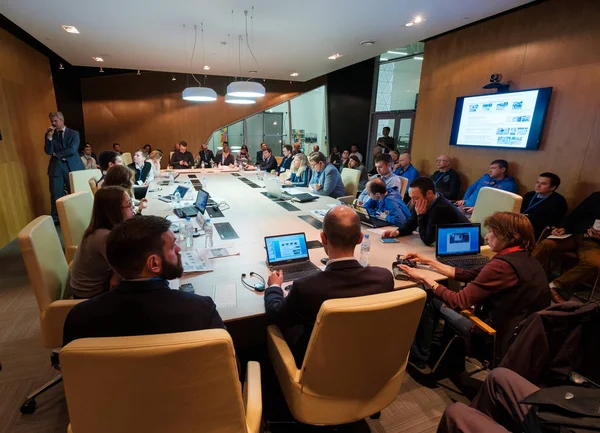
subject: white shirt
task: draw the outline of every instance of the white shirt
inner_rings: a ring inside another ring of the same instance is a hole
[[[64,137],[64,133],[66,130],[67,129],[66,126],[62,126],[64,127],[61,129],[56,128],[56,131],[62,131],[63,133],[63,139]],[[52,141],[52,136],[51,136],[47,139],[50,141]]]

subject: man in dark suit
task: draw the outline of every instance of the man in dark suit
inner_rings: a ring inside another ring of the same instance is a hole
[[[267,146],[263,152],[263,162],[259,164],[259,168],[269,173],[270,172],[277,169],[278,166],[275,158],[272,154],[272,150],[268,147]]]
[[[293,158],[292,151],[292,146],[290,145],[284,145],[282,148],[283,158],[280,164],[277,169],[278,174],[284,173],[285,171],[290,169],[291,167],[291,163]]]
[[[318,312],[323,302],[329,299],[355,297],[390,292],[394,289],[394,280],[390,271],[383,268],[367,266],[363,267],[354,257],[354,248],[363,241],[359,216],[351,208],[344,206],[336,206],[326,214],[323,223],[323,230],[320,235],[329,260],[324,271],[294,281],[286,298],[282,290],[283,276],[282,271],[274,271],[268,278],[268,287],[265,293],[265,308],[269,321],[280,328],[292,350],[298,366],[302,364],[303,359]]]
[[[63,345],[80,338],[128,336],[172,333],[225,327],[212,298],[170,289],[168,280],[181,277],[183,270],[180,254],[180,248],[176,243],[175,235],[170,230],[170,221],[156,216],[137,216],[125,221],[113,228],[107,239],[106,256],[111,267],[122,279],[120,283],[110,291],[90,299],[75,306],[68,314],[65,322],[63,336]]]
[[[200,151],[194,162],[194,167],[200,168],[203,162],[206,167],[210,167],[211,163],[215,163],[215,158],[214,154],[208,147],[208,143],[202,143]]]
[[[264,160],[263,155],[264,150],[266,150],[268,146],[267,145],[266,143],[261,143],[261,149],[258,151],[257,152],[256,159],[256,163],[257,165],[261,164]]]
[[[51,215],[56,225],[59,223],[56,205],[56,200],[64,195],[65,190],[70,194],[70,184],[69,173],[72,171],[84,170],[85,168],[81,159],[78,153],[80,144],[79,132],[65,127],[64,117],[61,112],[53,112],[48,115],[52,125],[53,126],[48,128],[45,136],[45,143],[44,150],[46,154],[51,156],[49,163],[48,170],[49,181],[51,200]]]
[[[432,245],[436,240],[436,230],[438,225],[443,224],[469,223],[468,218],[454,205],[441,195],[436,193],[434,181],[427,177],[418,177],[409,184],[408,193],[412,203],[411,210],[411,215],[402,226],[395,230],[388,231],[383,233],[382,237],[394,237],[410,235],[417,228],[421,239],[425,245]]]

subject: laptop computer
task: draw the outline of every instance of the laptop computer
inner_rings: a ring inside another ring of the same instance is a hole
[[[193,217],[197,216],[199,213],[204,214],[208,202],[209,194],[203,190],[199,190],[197,194],[196,200],[193,206],[189,206],[182,208],[178,209],[174,209],[174,213],[180,218]]]
[[[289,199],[303,203],[313,201],[319,198],[308,193],[292,194],[282,191],[282,186],[276,178],[267,179],[264,180],[266,191],[267,189],[267,195],[279,199]]]
[[[480,267],[488,263],[490,259],[480,254],[481,225],[477,223],[462,223],[460,224],[438,225],[436,232],[436,256],[437,260],[445,264],[455,267],[467,268],[467,269]]]
[[[140,200],[141,200],[146,197],[148,189],[148,186],[142,186],[134,185],[133,187],[134,195],[135,199]]]
[[[163,201],[169,202],[173,200],[176,193],[179,192],[181,198],[183,199],[187,192],[189,188],[179,185],[176,189],[172,194],[170,194],[163,196],[159,196],[159,198]]]
[[[363,211],[360,211],[355,209],[355,211],[359,216],[361,223],[365,225],[373,228],[377,228],[390,226],[390,223],[384,220],[374,217]]]
[[[283,270],[284,282],[290,281],[320,272],[319,268],[310,261],[305,234],[303,233],[296,233],[283,235],[265,237],[265,246],[267,254],[267,265],[271,271],[278,270]]]

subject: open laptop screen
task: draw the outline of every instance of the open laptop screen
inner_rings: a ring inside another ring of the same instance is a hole
[[[199,190],[196,197],[195,206],[198,211],[202,214],[205,212],[208,201],[209,195],[206,191],[202,190]]]
[[[480,224],[459,224],[452,226],[437,226],[436,256],[458,255],[479,254]]]
[[[265,242],[267,253],[267,260],[270,265],[288,263],[293,261],[308,260],[309,256],[304,233],[298,233],[279,236],[266,237]]]

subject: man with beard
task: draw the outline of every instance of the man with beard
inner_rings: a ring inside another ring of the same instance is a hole
[[[180,247],[176,244],[173,232],[169,230],[170,222],[164,218],[153,216],[138,216],[115,226],[107,238],[106,253],[107,259],[113,270],[121,276],[122,281],[109,292],[77,305],[69,312],[64,325],[63,345],[80,338],[128,336],[172,333],[225,327],[212,298],[170,289],[168,280],[181,277],[183,272],[180,254]]]

